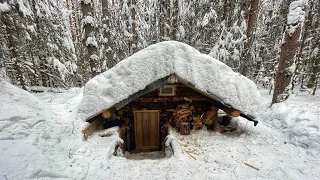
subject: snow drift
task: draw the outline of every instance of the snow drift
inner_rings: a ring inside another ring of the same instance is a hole
[[[35,117],[44,116],[45,112],[45,105],[37,98],[28,92],[21,89],[5,81],[0,79],[0,97],[1,101],[0,106],[0,115],[1,113],[0,122],[4,120],[14,117],[20,116],[25,117],[30,117],[34,118]]]
[[[315,155],[320,155],[320,114],[319,110],[320,102],[319,100],[320,98],[315,96],[311,97],[304,95],[296,95],[292,94],[286,101],[279,103],[274,104],[270,108],[270,102],[266,103],[265,107],[261,107],[259,121],[261,122],[265,122],[269,124],[283,132],[286,136],[286,141],[294,145],[302,147],[306,149],[308,153]]]
[[[112,68],[105,72],[91,79],[85,86],[83,98],[79,106],[79,114],[80,118],[85,119],[98,112],[112,107],[117,103],[127,98],[131,95],[143,89],[148,85],[162,78],[175,74],[194,85],[197,89],[214,95],[220,99],[225,103],[247,114],[254,114],[254,109],[258,103],[260,95],[255,84],[250,80],[243,76],[235,72],[229,67],[223,63],[207,55],[201,53],[190,46],[179,42],[171,41],[167,41],[152,45],[136,53],[122,61]]]
[[[37,98],[28,92],[16,87],[5,81],[0,79],[0,100],[1,98],[0,107],[0,115],[1,113],[0,122],[0,140],[4,140],[23,139],[31,133],[30,129],[40,122],[44,121],[47,117],[45,105]]]

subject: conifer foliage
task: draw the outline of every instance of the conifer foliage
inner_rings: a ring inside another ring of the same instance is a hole
[[[55,1],[47,0],[0,0],[0,77],[27,90],[37,89],[37,87],[66,88],[82,86],[91,78],[113,67],[118,62],[138,51],[154,43],[169,40],[181,41],[194,47],[201,52],[209,55],[225,63],[235,71],[255,81],[257,84],[274,90],[273,104],[286,99],[294,87],[309,91],[314,94],[319,84],[320,69],[319,48],[320,1],[315,0],[199,0],[59,0]]]

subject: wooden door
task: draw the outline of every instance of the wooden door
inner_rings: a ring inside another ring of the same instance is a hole
[[[134,111],[134,119],[135,133],[136,149],[139,150],[157,150],[159,147],[159,110],[136,110],[138,111]]]

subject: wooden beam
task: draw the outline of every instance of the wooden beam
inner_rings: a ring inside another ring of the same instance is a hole
[[[94,133],[93,132],[106,120],[101,118],[100,118],[98,119],[97,119],[94,121],[87,127],[83,130],[82,129],[82,133],[84,134],[84,139],[87,140],[90,135]]]
[[[116,108],[112,107],[113,108],[103,110],[89,117],[86,121],[90,123],[92,123],[84,129],[82,131],[83,135],[84,133],[84,138],[85,140],[100,126],[106,119],[102,117],[101,113],[107,111],[109,111],[110,115],[114,114],[116,112]]]
[[[117,111],[115,107],[113,107],[109,109],[105,109],[98,112],[94,114],[86,119],[86,122],[89,122],[91,123],[96,120],[94,119],[99,115],[103,113],[105,111],[109,111],[111,115],[115,113]]]
[[[133,100],[133,102],[142,102],[146,103],[159,102],[172,102],[185,101],[185,97],[184,96],[180,97],[176,96],[167,96],[163,97],[159,96],[161,97],[141,97],[137,99]],[[196,96],[190,97],[190,96],[187,98],[193,101],[212,101],[209,98],[205,97]]]

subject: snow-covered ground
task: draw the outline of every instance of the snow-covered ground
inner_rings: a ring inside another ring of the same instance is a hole
[[[277,179],[320,179],[320,136],[319,132],[320,122],[320,94],[313,96],[306,93],[300,93],[290,97],[287,102],[269,108],[271,97],[265,90],[261,91],[263,104],[260,110],[259,125],[253,128],[253,123],[241,118],[237,119],[239,128],[236,132],[229,134],[222,134],[201,130],[192,132],[190,136],[184,136],[174,133],[181,147],[185,151],[178,157],[155,159],[135,160],[112,156],[113,149],[119,139],[116,128],[101,131],[95,134],[86,141],[82,139],[81,128],[84,123],[77,119],[77,109],[82,97],[82,89],[74,89],[61,93],[46,93],[31,94],[0,80],[0,168],[0,179],[126,179]],[[248,167],[244,163],[250,164],[258,168],[258,170]],[[99,134],[109,134],[105,137],[100,137]]]

